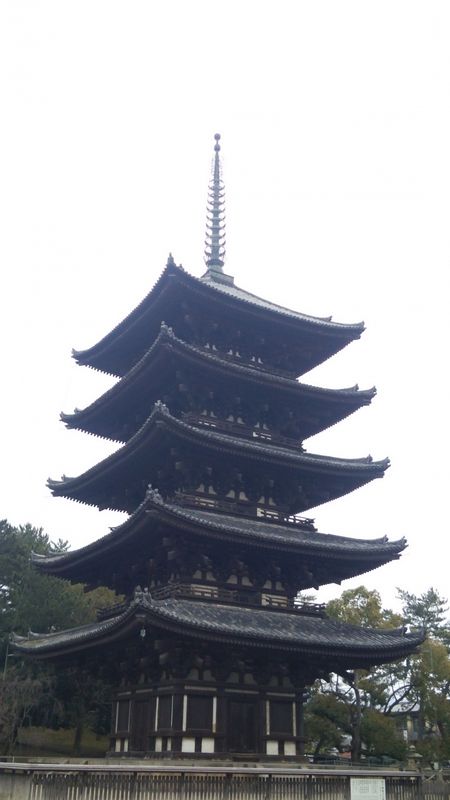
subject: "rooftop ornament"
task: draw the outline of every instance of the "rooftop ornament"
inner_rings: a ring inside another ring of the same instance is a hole
[[[212,171],[212,177],[210,182],[208,191],[207,214],[205,249],[205,261],[207,268],[213,272],[219,273],[223,273],[225,253],[225,190],[221,175],[220,150],[220,134],[216,133],[214,137],[215,141],[214,150],[215,152]]]
[[[153,487],[151,483],[149,483],[146,492],[146,498],[155,503],[163,504],[163,499],[159,491],[156,487]]]

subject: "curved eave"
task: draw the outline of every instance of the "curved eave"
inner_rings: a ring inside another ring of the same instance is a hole
[[[116,419],[117,413],[116,409],[142,387],[144,380],[147,387],[152,385],[152,376],[160,367],[161,356],[168,351],[176,358],[193,363],[203,370],[211,370],[233,382],[240,381],[268,390],[275,389],[279,392],[290,394],[299,400],[317,402],[315,412],[320,419],[315,423],[305,423],[306,430],[303,439],[316,434],[346,417],[364,405],[369,405],[376,392],[375,386],[367,390],[360,390],[357,386],[344,389],[330,389],[309,385],[262,370],[233,362],[184,342],[173,334],[167,327],[163,326],[156,340],[145,354],[129,372],[105,393],[86,408],[71,414],[61,414],[61,418],[67,427],[81,430],[118,441],[127,441],[126,433],[119,439],[108,424],[108,415]],[[334,412],[323,415],[325,410]],[[159,398],[154,397],[153,402]]]
[[[252,547],[281,551],[300,557],[318,558],[336,561],[336,570],[339,574],[337,562],[356,563],[364,568],[354,573],[361,574],[398,558],[407,545],[405,539],[389,542],[386,537],[375,540],[358,539],[306,531],[285,525],[264,522],[257,519],[227,516],[211,512],[184,508],[147,497],[135,512],[122,524],[100,539],[74,551],[50,556],[32,554],[32,561],[40,571],[57,576],[86,582],[85,574],[94,568],[99,559],[103,560],[110,557],[118,557],[124,546],[133,552],[136,541],[141,537],[149,544],[153,525],[160,523],[201,538],[205,537]]]
[[[125,639],[144,624],[151,632],[163,630],[187,639],[198,638],[226,645],[233,644],[254,648],[269,647],[279,651],[288,651],[302,655],[344,663],[349,667],[381,663],[405,657],[424,641],[424,634],[405,634],[401,632],[364,629],[319,617],[309,617],[296,613],[283,613],[262,609],[237,608],[219,604],[169,598],[161,601],[152,600],[150,596],[141,593],[125,612],[114,618],[67,631],[34,636],[30,639],[15,637],[12,645],[16,651],[40,658],[64,656],[82,650],[91,649]]]
[[[328,499],[333,499],[355,489],[376,478],[382,477],[389,464],[389,460],[374,461],[369,457],[361,459],[344,459],[304,453],[270,444],[264,444],[190,426],[170,415],[167,409],[161,404],[156,404],[152,414],[138,432],[121,448],[79,476],[72,478],[65,477],[60,481],[49,479],[47,484],[55,496],[60,496],[94,504],[95,501],[85,499],[83,492],[108,476],[112,486],[112,476],[122,470],[127,464],[129,469],[133,466],[143,449],[149,454],[163,431],[167,431],[173,437],[186,440],[202,449],[243,459],[268,463],[287,468],[295,468],[301,473],[308,475],[321,475],[339,477],[347,476],[347,487]],[[321,503],[312,502],[303,511]],[[126,510],[118,506],[115,510]]]
[[[218,302],[228,308],[261,318],[280,326],[326,337],[335,340],[335,346],[331,348],[331,352],[325,354],[323,360],[339,350],[351,341],[359,338],[364,330],[364,323],[349,324],[337,323],[328,318],[320,318],[311,316],[282,307],[258,297],[236,286],[225,285],[211,279],[208,273],[200,279],[189,274],[181,266],[169,261],[154,287],[135,309],[129,314],[110,332],[92,347],[82,350],[73,350],[73,356],[79,364],[86,365],[117,376],[123,375],[127,370],[115,370],[113,352],[132,336],[139,325],[143,325],[164,292],[170,291],[176,283],[185,291],[190,291],[202,296],[206,302]],[[131,350],[127,343],[125,350]],[[312,368],[312,363],[307,369]]]

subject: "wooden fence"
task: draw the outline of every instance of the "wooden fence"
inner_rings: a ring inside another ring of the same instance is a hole
[[[384,787],[386,800],[450,800],[450,784],[427,779],[415,772],[391,772],[352,770],[323,770],[267,768],[154,766],[138,765],[39,765],[31,764],[0,764],[0,800],[351,800],[356,795],[351,789],[351,778],[364,779],[363,793],[369,799],[384,795],[371,793],[374,784]],[[19,780],[14,784],[14,773]]]

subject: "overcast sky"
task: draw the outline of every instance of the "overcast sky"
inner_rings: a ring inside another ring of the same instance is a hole
[[[312,513],[320,531],[359,537],[407,537],[410,546],[401,560],[343,586],[349,588],[362,582],[380,590],[387,605],[395,602],[395,586],[419,593],[432,585],[448,597],[449,512],[448,353],[450,218],[450,7],[448,0],[356,0],[201,2],[3,0],[0,4],[0,252],[2,275],[0,330],[2,379],[0,515],[15,524],[30,522],[78,547],[104,534],[125,515],[102,512],[49,495],[45,479],[79,474],[115,449],[110,443],[63,427],[58,413],[84,407],[113,381],[74,363],[69,353],[93,345],[140,301],[157,279],[170,252],[192,275],[202,275],[206,195],[215,131],[221,132],[227,211],[227,270],[243,288],[297,310],[346,322],[366,321],[363,338],[306,376],[306,381],[332,387],[377,385],[378,394],[372,405],[306,443],[309,451],[347,457],[390,457],[392,465],[384,478]],[[340,587],[331,587],[318,599],[336,595]]]

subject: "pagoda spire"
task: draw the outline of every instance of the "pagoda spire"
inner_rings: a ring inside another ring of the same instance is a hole
[[[212,170],[212,176],[209,185],[208,193],[205,250],[205,261],[207,268],[213,272],[223,273],[225,253],[225,190],[221,175],[220,148],[220,134],[216,133],[214,137],[215,141],[214,149],[215,153]]]

